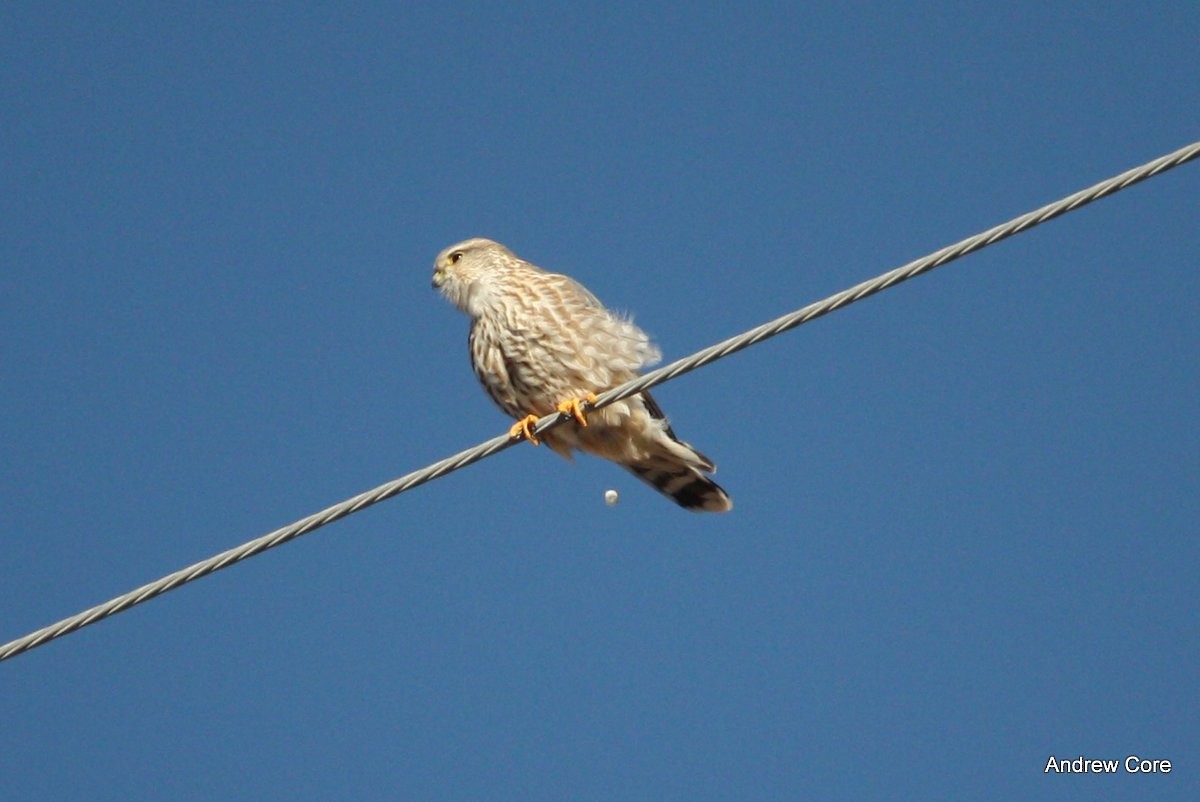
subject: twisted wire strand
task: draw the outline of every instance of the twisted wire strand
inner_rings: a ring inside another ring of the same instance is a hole
[[[924,273],[1196,158],[1200,155],[1200,141],[1187,146],[904,265],[652,371],[599,395],[596,402],[584,408],[598,409],[672,379]],[[499,452],[517,443],[506,434],[496,437],[254,539],[46,627],[0,646],[0,661],[10,658],[284,543],[361,510]],[[554,414],[543,417],[534,427],[535,435],[543,433],[567,421],[570,416]]]
[[[636,379],[599,395],[593,407],[600,408],[696,369],[910,279],[1133,185],[1200,156],[1200,142],[1196,142],[1137,167],[930,254],[828,297],[699,351],[692,355],[646,373]],[[544,432],[543,423],[552,419],[557,426],[560,416],[551,416],[539,422],[534,433]]]

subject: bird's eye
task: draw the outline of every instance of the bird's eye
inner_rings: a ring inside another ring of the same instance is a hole
[[[460,251],[456,251],[449,255],[449,260],[451,264],[456,264],[460,261],[464,254]]]

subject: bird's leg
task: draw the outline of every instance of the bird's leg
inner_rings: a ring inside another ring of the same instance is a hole
[[[538,415],[530,414],[518,421],[510,428],[509,435],[511,439],[527,439],[534,445],[540,445],[540,441],[535,435],[532,429],[533,425],[540,419]]]
[[[574,398],[565,400],[557,405],[557,410],[561,414],[573,417],[581,426],[588,426],[585,413],[582,407],[583,402],[593,405],[598,401],[597,396],[593,393],[589,392],[583,398]]]
[[[582,427],[588,425],[582,403],[595,404],[598,399],[594,393],[590,392],[580,398],[574,398],[563,401],[556,406],[559,413],[574,418]],[[539,445],[540,441],[533,432],[533,426],[541,419],[535,414],[529,414],[512,425],[509,431],[510,438],[518,440],[523,439],[529,440],[533,445]]]

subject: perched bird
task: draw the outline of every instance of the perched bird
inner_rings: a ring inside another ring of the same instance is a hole
[[[509,416],[518,419],[510,434],[538,442],[530,428],[539,418],[557,411],[574,419],[542,435],[548,447],[568,459],[576,449],[616,462],[688,510],[722,512],[732,509],[731,497],[705,474],[716,470],[710,459],[676,437],[659,406],[647,391],[585,414],[581,404],[595,401],[595,395],[636,377],[640,369],[662,358],[646,334],[628,320],[608,310],[586,288],[568,277],[546,271],[518,257],[506,247],[489,239],[473,238],[454,245],[439,253],[434,266],[433,285],[453,304],[472,318],[468,344],[473,369],[488,394]]]

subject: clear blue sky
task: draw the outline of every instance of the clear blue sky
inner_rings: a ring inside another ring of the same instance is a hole
[[[0,666],[0,770],[7,799],[417,799],[1196,799],[1200,660],[1199,166],[1195,163],[662,387],[657,394],[679,433],[715,459],[737,509],[726,517],[685,514],[607,463],[521,446]],[[431,260],[448,243],[481,234],[583,282],[610,305],[630,311],[673,359],[1200,138],[1200,8],[1194,3],[800,5],[488,4],[114,6],[11,2],[0,16],[0,505],[0,641],[7,641],[502,432],[509,424],[477,386],[466,357],[467,320],[430,289]],[[1048,756],[1119,758],[1132,754],[1176,762],[1168,776],[1046,776]]]

